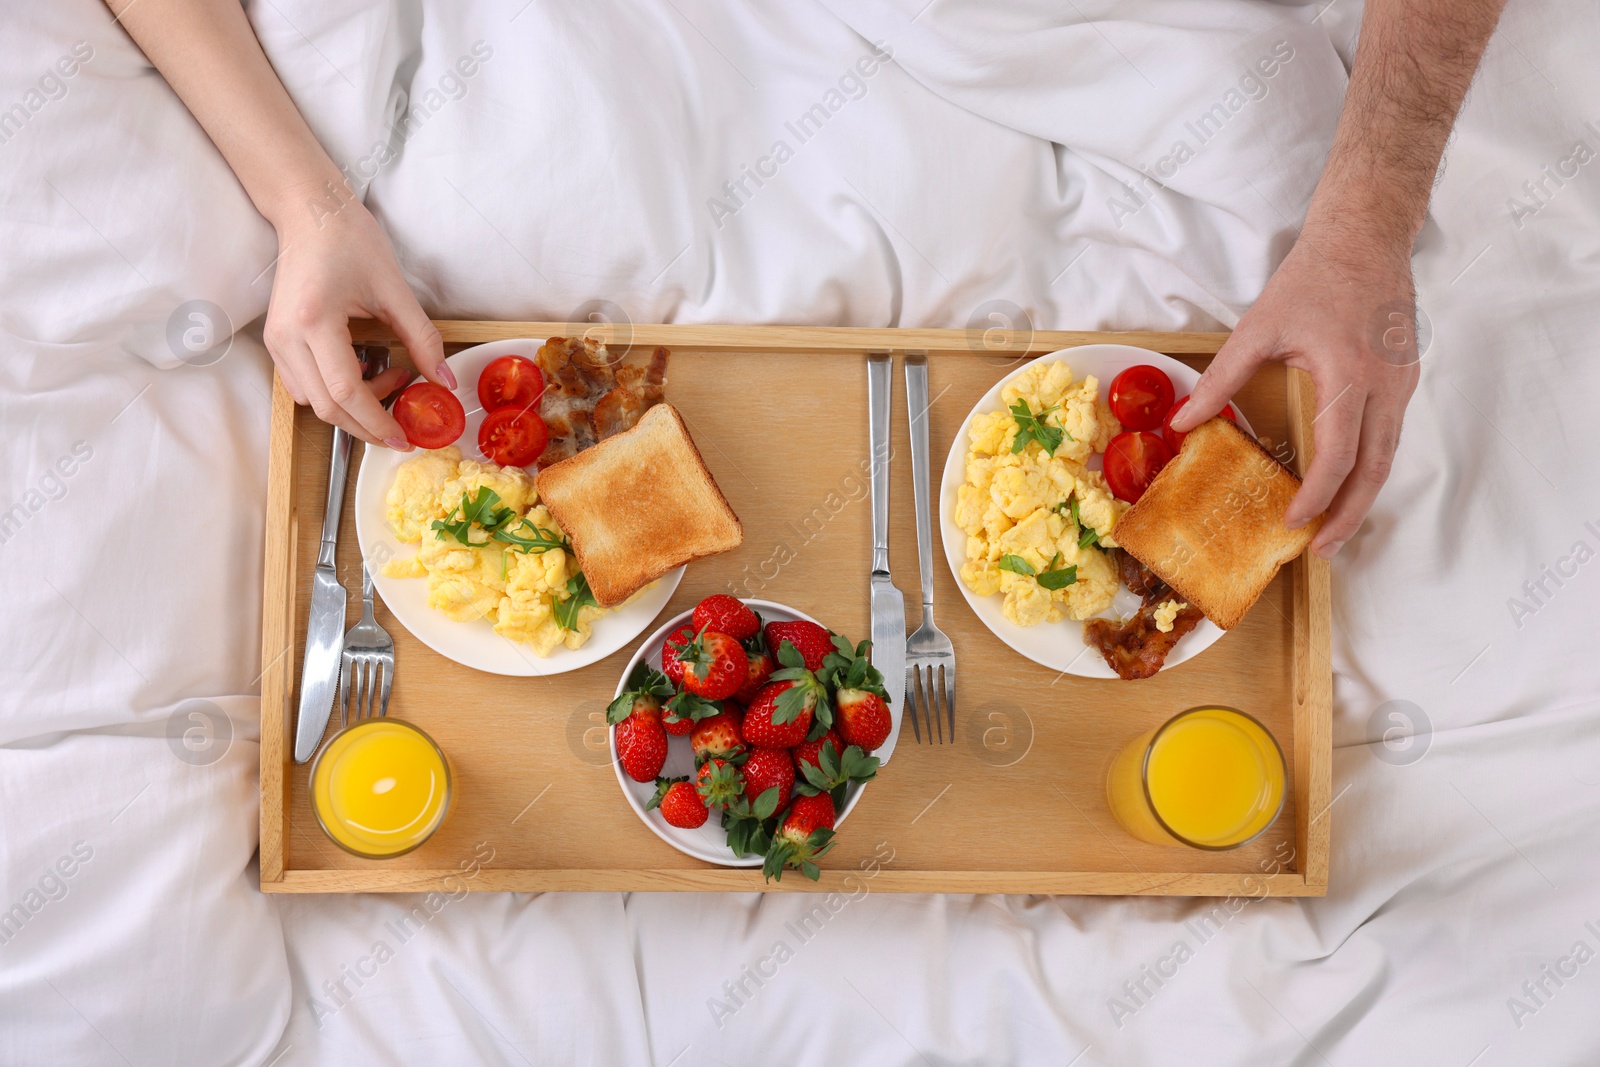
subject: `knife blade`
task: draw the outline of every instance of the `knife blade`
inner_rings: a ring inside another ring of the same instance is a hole
[[[873,753],[886,765],[895,745],[903,717],[905,681],[906,629],[903,595],[891,579],[888,561],[891,355],[875,355],[868,358],[870,477],[872,516],[872,553],[869,592],[870,614],[871,662],[881,673],[895,727],[885,744]]]
[[[334,427],[328,489],[317,564],[313,572],[311,598],[301,682],[294,753],[295,763],[305,763],[313,756],[326,729],[336,697],[345,630],[346,592],[336,572],[337,539],[352,441],[347,431]]]

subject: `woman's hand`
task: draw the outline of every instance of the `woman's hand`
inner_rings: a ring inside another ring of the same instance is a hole
[[[1419,378],[1413,283],[1409,259],[1401,249],[1377,256],[1370,245],[1355,255],[1309,233],[1304,233],[1200,379],[1189,402],[1173,421],[1174,430],[1187,431],[1218,412],[1263,363],[1276,360],[1309,373],[1315,386],[1314,454],[1302,487],[1285,513],[1286,526],[1296,529],[1327,509],[1327,516],[1311,547],[1318,555],[1330,559],[1360,526],[1389,474],[1399,439],[1404,410]]]
[[[389,324],[424,376],[451,389],[457,384],[445,363],[440,336],[404,281],[389,241],[371,214],[351,197],[336,211],[305,211],[303,218],[291,210],[278,228],[280,253],[264,333],[266,345],[288,390],[297,403],[310,405],[318,417],[364,440],[404,451],[411,449],[397,421],[379,402],[408,380],[407,371],[395,367],[363,383],[348,327],[349,318],[377,318]]]

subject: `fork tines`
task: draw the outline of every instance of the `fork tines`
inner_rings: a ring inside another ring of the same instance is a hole
[[[953,663],[945,663],[943,657],[932,660],[908,664],[905,691],[905,698],[914,734],[918,742],[934,743],[946,743],[955,741],[954,732],[955,681]]]
[[[386,716],[392,690],[393,676],[393,653],[346,648],[342,659],[338,697],[342,725],[366,718]]]

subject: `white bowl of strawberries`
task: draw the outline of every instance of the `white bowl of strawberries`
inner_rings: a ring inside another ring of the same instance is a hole
[[[816,861],[831,848],[835,830],[850,813],[879,765],[870,753],[886,741],[893,724],[878,672],[868,664],[866,642],[857,647],[804,614],[777,603],[717,594],[666,623],[643,643],[627,666],[608,711],[614,768],[626,800],[652,832],[674,848],[706,862],[735,867],[762,867],[769,880],[792,868],[815,880],[820,874]]]

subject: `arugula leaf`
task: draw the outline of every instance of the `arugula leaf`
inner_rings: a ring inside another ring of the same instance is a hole
[[[998,569],[1007,571],[1021,575],[1032,576],[1036,574],[1036,569],[1025,559],[1017,555],[1008,554],[1001,557],[997,564]]]
[[[1059,410],[1059,405],[1053,405],[1035,414],[1029,408],[1025,400],[1018,398],[1009,409],[1018,428],[1012,444],[1012,453],[1021,453],[1030,440],[1038,443],[1048,455],[1052,456],[1065,440],[1076,440],[1062,428],[1051,426],[1044,421],[1046,415]]]
[[[568,539],[558,534],[554,534],[532,523],[523,517],[515,530],[500,528],[494,530],[492,535],[495,540],[508,544],[515,550],[525,553],[542,553],[557,549],[566,550],[570,547]],[[520,532],[526,527],[532,533],[525,535]]]
[[[510,507],[497,507],[502,502],[499,494],[486,486],[479,486],[475,497],[470,497],[464,492],[459,506],[444,520],[436,520],[430,525],[440,540],[452,537],[462,544],[471,545],[486,543],[472,541],[470,537],[472,525],[476,524],[486,533],[492,534],[516,514]]]
[[[1069,498],[1070,515],[1074,523],[1078,526],[1080,533],[1078,545],[1080,549],[1092,546],[1099,546],[1099,535],[1093,528],[1085,526],[1080,516],[1078,499],[1074,496]]]
[[[581,571],[567,580],[566,587],[569,595],[566,599],[555,602],[553,606],[553,613],[559,628],[570,631],[576,629],[580,610],[585,605],[598,605],[586,578]]]

